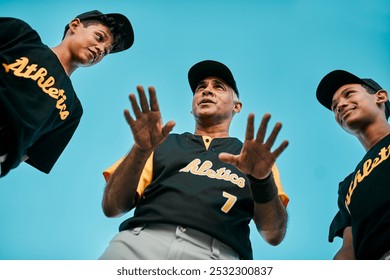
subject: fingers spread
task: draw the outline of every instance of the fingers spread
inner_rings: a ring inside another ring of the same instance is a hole
[[[275,150],[273,153],[276,159],[277,158],[278,158],[283,151],[285,150],[288,145],[289,144],[287,140],[284,140],[278,148],[276,149]]]
[[[246,131],[245,140],[252,140],[254,137],[254,114],[252,113],[248,115],[247,123],[247,127]]]
[[[266,113],[263,117],[258,131],[256,137],[256,142],[261,143],[265,142],[264,141],[265,136],[267,128],[268,123],[271,117],[272,116],[268,113]]]
[[[227,153],[220,153],[218,157],[219,157],[219,161],[220,160],[223,162],[237,166],[238,156]]]
[[[174,121],[170,121],[166,123],[164,127],[163,125],[162,132],[163,137],[169,136],[168,135],[172,130],[175,125],[175,122]]]
[[[150,86],[148,89],[149,91],[150,107],[152,111],[159,111],[159,106],[157,98],[156,91],[154,87]]]
[[[130,126],[131,127],[133,126],[134,122],[134,120],[131,116],[128,110],[127,109],[124,111],[124,115],[127,122]]]
[[[273,146],[278,135],[281,129],[282,125],[279,121],[278,123],[276,123],[270,135],[266,141],[265,146],[268,150],[270,150],[272,146]]]
[[[136,118],[140,117],[142,113],[138,105],[135,95],[132,92],[129,96],[129,98],[132,108],[134,114]]]
[[[146,97],[145,92],[143,87],[139,85],[138,87],[137,85],[137,90],[139,95],[140,103],[142,110],[143,113],[149,112],[150,111],[148,101]]]
[[[149,92],[150,106],[149,105],[145,92],[144,88],[140,85],[138,85],[137,88],[138,93],[139,97],[139,105],[138,103],[135,94],[131,93],[129,97],[134,114],[136,118],[137,118],[141,117],[142,113],[147,113],[151,111],[149,110],[155,111],[159,111],[159,107],[157,99],[156,92],[155,88],[151,86],[148,89]]]
[[[266,113],[263,117],[258,131],[256,137],[256,142],[259,143],[263,144],[265,137],[268,124],[271,117],[270,113]],[[274,145],[277,137],[282,127],[282,123],[278,122],[277,122],[274,127],[271,133],[267,139],[264,144],[264,148],[269,151],[271,151],[272,146]],[[282,152],[283,152],[288,145],[288,140],[284,140],[277,149],[273,152],[272,153],[276,159]],[[248,119],[248,127],[249,125],[249,117]]]

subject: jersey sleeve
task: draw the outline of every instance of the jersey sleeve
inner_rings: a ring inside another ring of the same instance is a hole
[[[24,36],[28,33],[34,32],[30,26],[25,22],[19,19],[7,17],[0,17],[0,51],[7,49],[14,45],[28,37]]]
[[[138,197],[142,196],[147,186],[151,183],[153,176],[153,157],[154,153],[152,153],[145,164],[143,171],[142,171],[140,179],[138,183],[137,189]],[[118,167],[123,161],[125,157],[126,156],[124,156],[109,167],[103,171],[103,175],[106,182],[107,182]]]
[[[41,137],[30,147],[28,149],[26,153],[28,157],[27,163],[41,171],[48,174],[51,170],[66,147],[71,139],[79,124],[83,111],[81,105],[78,100],[77,108],[72,115],[72,117],[63,124],[57,128],[47,133]]]
[[[272,171],[274,178],[276,184],[278,189],[278,194],[284,206],[287,207],[287,206],[289,202],[289,198],[285,192],[281,183],[279,170],[278,169],[276,165],[276,164],[272,167]]]
[[[346,207],[344,202],[345,200],[345,192],[344,190],[346,186],[347,185],[344,185],[351,181],[348,179],[352,176],[350,174],[343,182],[339,184],[338,197],[338,207],[339,209],[337,213],[334,217],[330,225],[329,230],[328,241],[332,243],[335,237],[341,237],[342,239],[344,229],[349,226],[351,226],[351,217],[349,212]]]
[[[113,164],[109,167],[107,168],[102,172],[105,180],[107,182],[118,167],[123,161],[125,157],[122,157],[122,158],[118,160]]]

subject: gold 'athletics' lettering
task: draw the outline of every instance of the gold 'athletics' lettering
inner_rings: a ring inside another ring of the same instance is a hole
[[[68,116],[70,112],[65,109],[67,108],[65,103],[66,97],[63,89],[58,89],[52,86],[55,84],[55,80],[52,76],[46,77],[48,73],[46,69],[42,67],[38,69],[37,64],[33,64],[29,65],[29,59],[25,57],[21,57],[20,59],[16,59],[15,63],[7,64],[3,63],[2,65],[7,73],[11,70],[15,76],[34,80],[44,93],[57,100],[56,108],[60,110],[59,114],[61,119],[61,120],[65,120]]]
[[[187,172],[191,173],[195,175],[206,176],[210,178],[215,179],[229,181],[241,188],[245,187],[245,179],[242,177],[240,177],[236,174],[232,173],[232,171],[224,167],[216,170],[210,169],[213,165],[211,161],[207,160],[202,163],[200,159],[195,159],[186,166],[187,167],[182,168],[179,172]]]
[[[360,182],[361,182],[380,164],[384,161],[388,159],[390,155],[390,145],[387,147],[383,147],[378,154],[379,156],[373,159],[367,159],[364,163],[362,167],[362,170],[358,170],[355,175],[354,179],[352,180],[348,189],[348,192],[345,199],[345,205],[349,210],[348,206],[349,206],[351,202],[351,198],[354,191]]]

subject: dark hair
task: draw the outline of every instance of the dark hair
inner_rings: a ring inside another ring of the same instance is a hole
[[[372,94],[374,94],[378,91],[369,86],[364,84],[361,84],[361,86],[368,92],[366,93]],[[387,119],[389,118],[390,112],[388,106],[388,104],[385,104],[385,108],[384,112]],[[388,100],[387,102],[389,102]]]
[[[365,88],[366,91],[370,94],[375,94],[377,91],[371,87],[367,85],[363,84],[360,85],[364,88]]]
[[[81,20],[81,21],[86,28],[87,26],[95,24],[100,23],[106,26],[110,31],[114,38],[113,37],[113,41],[112,48],[113,48],[119,45],[123,45],[124,41],[119,31],[123,24],[122,23],[118,23],[113,17],[105,16],[106,15],[102,16],[98,19],[91,19]]]

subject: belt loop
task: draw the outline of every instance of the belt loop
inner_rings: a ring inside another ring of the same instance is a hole
[[[138,235],[145,227],[147,225],[143,225],[136,227],[131,230],[131,231],[134,235]]]
[[[212,252],[211,258],[214,259],[218,260],[220,256],[220,244],[219,240],[215,239],[217,238],[212,238],[211,250]]]
[[[186,227],[180,226],[176,226],[175,232],[176,238],[185,239],[189,238],[186,236],[189,235],[185,232],[187,231]]]
[[[7,154],[1,155],[0,153],[0,163],[4,162],[6,160],[7,156]]]

